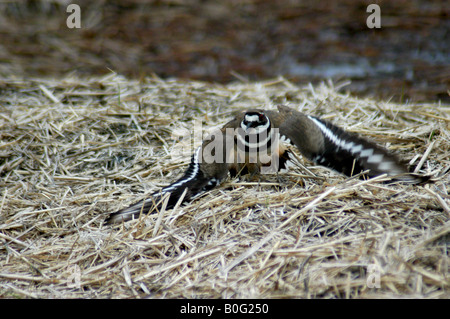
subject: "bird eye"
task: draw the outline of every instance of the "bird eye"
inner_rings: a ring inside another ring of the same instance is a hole
[[[263,121],[264,119],[264,114],[261,114],[260,112],[259,117],[259,121]]]

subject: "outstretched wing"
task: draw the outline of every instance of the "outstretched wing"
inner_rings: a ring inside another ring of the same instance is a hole
[[[199,147],[194,153],[187,169],[182,177],[175,182],[159,191],[154,193],[149,197],[135,204],[111,214],[106,221],[109,224],[116,223],[122,221],[126,221],[137,218],[141,214],[147,214],[160,209],[163,203],[165,196],[169,196],[166,208],[168,209],[173,208],[184,194],[181,203],[188,201],[208,190],[209,190],[216,186],[221,181],[213,176],[207,176],[202,168],[200,159],[201,155],[202,147]]]
[[[425,181],[427,177],[423,177],[409,173],[406,167],[400,163],[396,157],[380,146],[357,135],[345,131],[339,127],[317,117],[309,116],[292,109],[285,106],[279,106],[280,117],[285,118],[280,123],[280,134],[284,135],[290,139],[293,144],[297,147],[304,156],[316,163],[330,168],[349,176],[355,175],[363,171],[370,171],[366,174],[370,177],[386,174],[390,176],[395,176],[396,180],[409,183],[419,183]]]

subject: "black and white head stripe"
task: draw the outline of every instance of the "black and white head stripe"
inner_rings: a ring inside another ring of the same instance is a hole
[[[244,130],[248,130],[252,128],[254,129],[255,133],[258,133],[268,129],[270,126],[270,121],[268,117],[262,112],[258,112],[252,111],[251,112],[247,112],[244,116],[243,120],[241,122],[241,126]]]
[[[326,141],[326,151],[322,154],[318,154],[312,159],[319,164],[328,166],[345,173],[348,175],[359,173],[359,170],[364,170],[371,169],[370,175],[386,173],[389,175],[396,175],[405,173],[404,169],[398,165],[396,159],[381,148],[374,144],[363,139],[350,134],[331,124],[312,116],[308,116],[321,131]]]
[[[237,143],[244,145],[246,151],[260,151],[268,149],[270,147],[272,138],[271,123],[269,118],[262,112],[251,111],[246,113],[240,125],[237,136],[240,143]]]

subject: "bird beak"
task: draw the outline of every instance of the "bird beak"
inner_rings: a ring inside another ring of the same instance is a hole
[[[251,135],[256,133],[256,129],[254,127],[246,126],[246,128],[244,130],[246,135]]]

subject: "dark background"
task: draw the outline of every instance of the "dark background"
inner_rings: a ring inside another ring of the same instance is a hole
[[[281,75],[300,85],[319,82],[331,77],[335,83],[351,78],[352,84],[346,88],[356,95],[403,101],[438,101],[449,102],[450,76],[450,1],[427,0],[355,1],[350,0],[332,1],[319,1],[229,0],[225,1],[177,0],[144,1],[136,0],[114,1],[72,1],[81,7],[82,29],[68,29],[66,6],[70,3],[61,1],[14,1],[0,2],[0,76],[33,77],[61,77],[73,72],[80,76],[94,76],[110,73],[109,69],[129,77],[144,77],[153,73],[163,78],[183,78],[226,83],[243,79],[251,81],[273,78]],[[381,29],[370,29],[366,26],[367,6],[373,2],[381,6]]]

